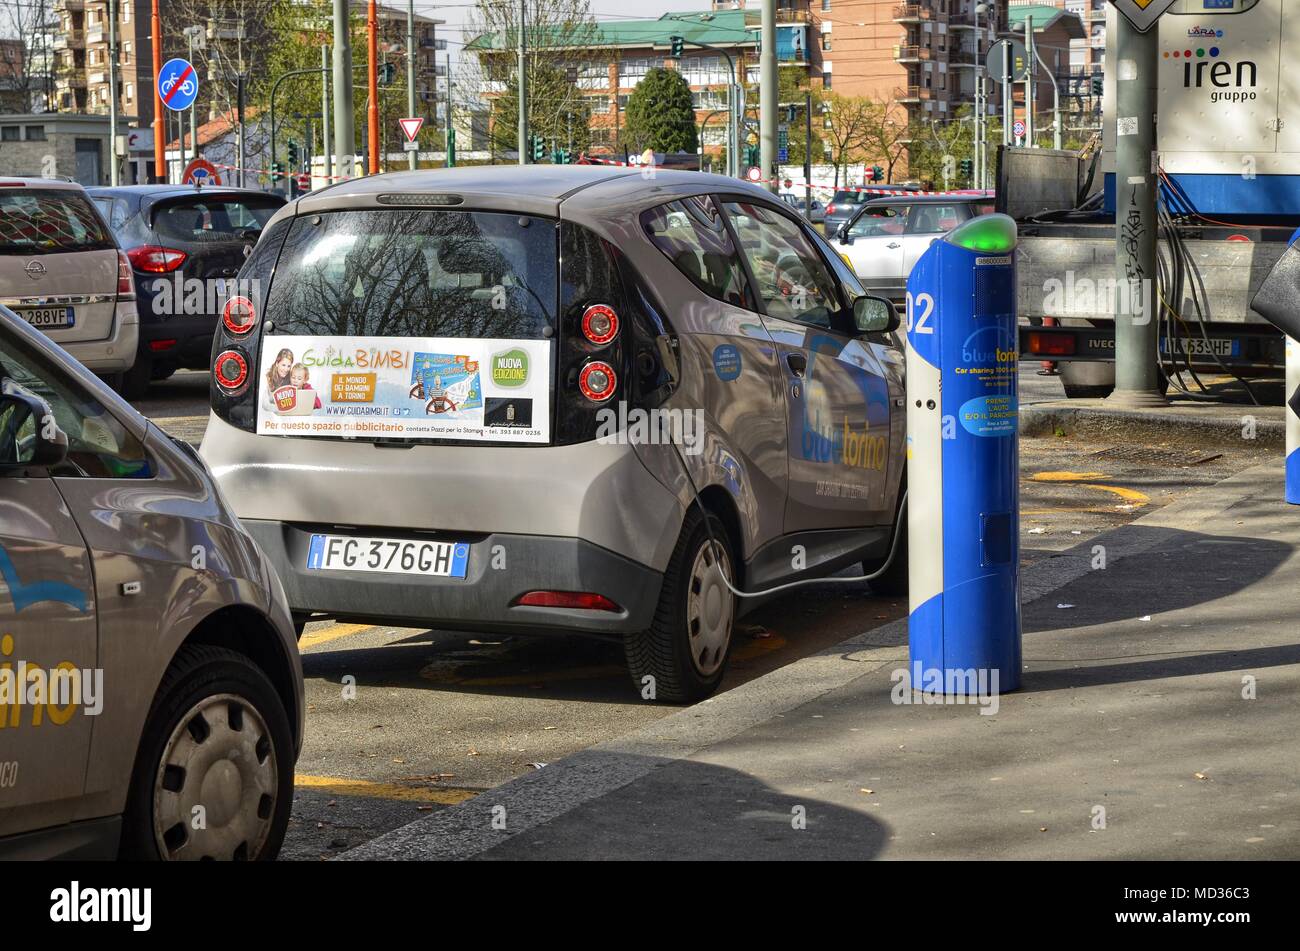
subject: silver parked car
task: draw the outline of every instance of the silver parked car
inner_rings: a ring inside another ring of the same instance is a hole
[[[169,859],[255,859],[275,857],[287,828],[304,714],[302,673],[288,605],[270,566],[225,503],[195,450],[159,431],[65,353],[5,307],[0,307],[0,858],[75,857]]]
[[[59,180],[0,177],[0,303],[51,337],[85,366],[99,375],[115,377],[131,369],[136,357],[138,322],[134,282],[130,263],[81,185]]]
[[[227,314],[213,349],[212,415],[201,450],[242,520],[275,564],[300,624],[313,612],[354,621],[501,632],[583,632],[622,639],[633,680],[643,695],[680,702],[709,695],[724,674],[734,618],[756,599],[734,597],[863,562],[874,569],[886,560],[896,529],[904,470],[903,353],[892,306],[865,294],[851,270],[797,213],[767,192],[726,177],[661,170],[649,181],[636,170],[529,166],[396,173],[343,183],[289,204],[272,218],[239,278],[251,293]],[[878,582],[899,585],[901,570]]]

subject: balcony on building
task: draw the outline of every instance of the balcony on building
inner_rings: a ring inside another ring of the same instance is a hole
[[[104,43],[107,39],[107,35],[106,28],[102,25],[96,25],[85,30],[85,41],[87,45],[92,45]]]
[[[910,85],[902,87],[896,87],[894,91],[894,99],[901,103],[918,103],[934,99],[934,89],[917,85]]]
[[[55,13],[66,12],[82,12],[85,8],[85,0],[55,0],[53,9]]]
[[[893,13],[893,22],[915,24],[924,22],[943,23],[949,23],[949,14],[942,12],[937,12],[928,5],[924,4],[900,4],[895,7]]]
[[[932,60],[932,50],[928,47],[916,45],[901,45],[894,47],[894,58],[896,62],[906,64]]]
[[[84,48],[85,44],[85,35],[83,30],[76,29],[62,32],[54,36],[51,46],[53,50],[76,49]]]
[[[812,13],[809,5],[806,1],[802,3],[778,3],[776,10],[776,18],[775,22],[779,25],[784,24],[810,24],[812,20]]]

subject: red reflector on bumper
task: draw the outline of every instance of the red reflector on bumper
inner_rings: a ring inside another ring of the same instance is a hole
[[[170,349],[177,344],[177,339],[158,339],[149,342],[149,347],[151,351],[158,352]]]
[[[603,595],[585,592],[543,591],[532,591],[519,596],[515,602],[516,606],[547,607],[620,612],[619,606]]]
[[[1030,332],[1028,336],[1028,353],[1036,355],[1063,356],[1075,355],[1076,350],[1076,342],[1073,335],[1040,333]]]

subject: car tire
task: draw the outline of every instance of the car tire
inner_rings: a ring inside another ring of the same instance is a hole
[[[270,680],[249,658],[226,648],[192,644],[180,650],[165,673],[148,716],[136,758],[123,823],[121,856],[133,860],[175,860],[196,859],[271,860],[277,855],[286,832],[293,798],[294,750],[289,718]],[[204,764],[203,772],[184,768],[187,763]],[[196,801],[203,790],[208,801]]]
[[[735,597],[714,573],[720,568],[728,579],[735,578],[733,557],[724,525],[715,515],[704,516],[695,505],[689,509],[665,574],[651,627],[625,637],[625,659],[635,687],[647,699],[678,703],[693,703],[714,694],[723,677],[730,651],[735,613]]]

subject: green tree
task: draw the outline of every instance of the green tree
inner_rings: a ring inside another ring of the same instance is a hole
[[[588,151],[591,142],[590,119],[590,106],[565,69],[550,63],[532,63],[529,72],[529,120],[530,134],[543,136],[548,153],[553,145],[575,152]],[[513,151],[517,146],[518,87],[517,73],[506,78],[504,91],[491,100],[492,118],[490,126],[493,152]]]
[[[691,90],[685,78],[676,70],[654,67],[649,70],[631,95],[627,108],[625,139],[634,150],[638,152],[648,148],[658,152],[696,152],[698,140]]]

